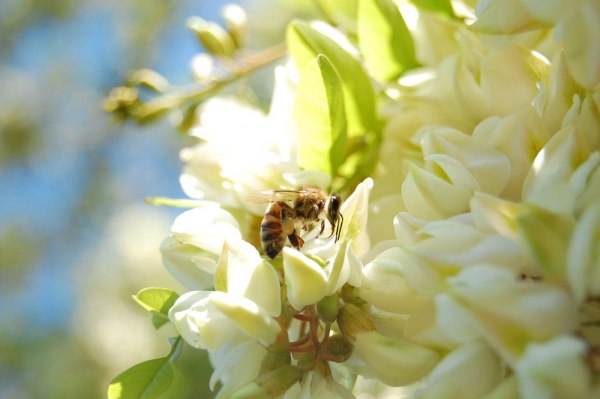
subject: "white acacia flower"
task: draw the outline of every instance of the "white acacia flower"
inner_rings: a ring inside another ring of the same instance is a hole
[[[588,393],[591,382],[590,374],[583,359],[586,349],[586,344],[579,339],[568,335],[562,335],[542,343],[532,343],[528,345],[523,355],[517,362],[515,366],[516,374],[520,389],[521,397],[533,397],[542,399],[558,397],[568,399],[582,398]]]
[[[538,154],[535,159],[524,183],[523,194],[525,200],[555,212],[569,214],[574,208],[579,193],[570,186],[570,180],[576,170],[591,156],[583,128],[576,126],[566,126],[554,135]]]
[[[200,143],[193,147],[184,149],[180,155],[186,166],[180,178],[183,190],[190,197],[218,201],[223,205],[243,207],[243,196],[254,191],[276,188],[294,188],[296,181],[290,176],[300,172],[296,159],[296,141],[292,113],[294,94],[286,67],[278,67],[275,74],[276,81],[270,114],[266,115],[258,109],[233,98],[217,97],[209,100],[200,107],[198,117],[200,124],[191,130],[191,135],[200,139]]]
[[[440,361],[427,377],[427,384],[419,397],[425,399],[478,399],[490,392],[500,383],[502,371],[500,362],[493,350],[481,341],[471,341],[453,350]]]
[[[438,352],[430,348],[415,343],[400,337],[386,337],[375,330],[358,332],[353,343],[355,350],[367,367],[366,372],[374,376],[385,384],[392,386],[404,386],[415,382],[429,373],[439,359]]]
[[[259,374],[261,362],[267,352],[263,345],[254,340],[236,339],[228,341],[219,351],[209,351],[210,360],[214,368],[213,374],[210,379],[210,389],[214,391],[218,383],[222,384],[218,394],[222,397],[227,397],[240,388],[255,379]]]
[[[317,372],[309,372],[303,379],[302,381],[295,384],[287,391],[282,399],[353,399],[354,397],[350,391],[335,381],[330,377],[326,377]]]
[[[598,341],[591,332],[598,322],[600,223],[600,46],[600,4],[596,1],[483,0],[471,11],[472,1],[451,1],[455,11],[468,20],[448,19],[417,7],[411,12],[420,14],[414,33],[423,68],[410,71],[381,90],[387,98],[378,105],[384,123],[376,175],[363,181],[341,207],[339,238],[302,230],[303,248],[285,247],[277,259],[266,259],[246,238],[244,222],[218,206],[242,209],[259,215],[259,209],[241,203],[242,195],[256,190],[298,187],[312,183],[324,187],[343,178],[298,168],[296,130],[291,118],[294,88],[285,69],[278,69],[274,96],[269,115],[233,99],[209,99],[199,110],[200,123],[191,132],[201,143],[182,152],[186,166],[180,181],[189,197],[213,200],[219,205],[190,210],[178,217],[161,249],[166,267],[191,291],[181,296],[168,315],[184,339],[195,347],[208,349],[215,369],[210,385],[222,384],[221,397],[352,398],[350,373],[392,386],[420,385],[416,398],[572,398],[590,396],[599,372],[587,364],[597,364]],[[325,24],[312,24],[357,57],[345,35]],[[349,118],[358,110],[346,109]]]
[[[600,79],[600,51],[595,43],[600,31],[600,6],[597,1],[591,0],[560,1],[544,2],[534,0],[504,1],[492,0],[481,2],[478,7],[480,21],[484,30],[497,30],[504,33],[514,33],[520,30],[542,28],[549,26],[554,27],[555,33],[555,39],[563,45],[568,67],[578,83],[587,88],[594,87]],[[506,18],[499,17],[501,12]]]
[[[238,222],[230,213],[220,208],[216,204],[213,206],[196,208],[185,212],[176,218],[171,228],[171,235],[164,240],[161,246],[161,251],[165,267],[182,285],[190,289],[206,289],[213,285],[214,272],[225,241],[237,241],[241,239]]]
[[[437,315],[440,328],[449,335],[457,337],[465,335],[465,328],[472,328],[472,335],[482,337],[508,364],[512,365],[523,352],[529,342],[546,340],[558,335],[573,332],[579,323],[576,305],[566,292],[550,284],[540,282],[532,283],[525,281],[517,281],[513,273],[508,270],[488,265],[482,265],[465,269],[458,276],[447,279],[450,285],[447,293],[438,295],[439,306]],[[457,310],[459,315],[458,320],[470,320],[467,325],[459,326],[453,318]]]
[[[541,118],[532,107],[527,106],[502,118],[497,116],[486,119],[476,126],[473,132],[473,140],[491,147],[505,155],[509,162],[509,175],[503,190],[494,194],[503,198],[514,200],[521,200],[523,183],[536,155],[551,138]]]
[[[272,316],[278,316],[281,310],[279,280],[274,268],[262,261],[256,248],[240,240],[235,243],[225,244],[222,259],[225,263],[226,283],[226,291],[191,291],[179,298],[168,314],[170,318],[184,338],[192,345],[214,351],[219,349],[240,332],[266,346],[272,344],[281,329]]]
[[[506,116],[529,104],[537,93],[536,82],[541,73],[545,73],[544,66],[527,50],[518,46],[514,46],[503,49],[488,49],[473,33],[462,30],[456,35],[459,45],[459,51],[448,57],[435,67],[433,78],[425,81],[417,87],[414,94],[407,98],[407,105],[417,111],[416,117],[421,121],[422,126],[432,124],[443,125],[467,132],[471,131],[480,121],[492,116]]]

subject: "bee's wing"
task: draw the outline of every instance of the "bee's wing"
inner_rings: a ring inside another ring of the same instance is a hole
[[[266,203],[276,201],[294,201],[298,195],[302,191],[292,190],[264,190],[252,192],[245,196],[244,200],[249,203],[256,203],[254,204]]]

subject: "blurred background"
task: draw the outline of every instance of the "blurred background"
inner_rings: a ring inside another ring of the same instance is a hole
[[[134,303],[130,296],[146,286],[163,286],[183,291],[163,269],[158,248],[178,210],[144,204],[145,196],[183,197],[178,181],[180,169],[179,150],[191,142],[178,132],[166,121],[141,127],[130,122],[118,125],[102,109],[102,101],[112,87],[122,84],[129,73],[141,67],[154,69],[174,84],[192,83],[189,62],[202,48],[184,24],[188,16],[197,15],[220,23],[223,0],[0,0],[0,399],[41,398],[104,398],[109,380],[136,363],[168,354],[167,338],[175,333],[167,327],[157,331],[151,326],[149,314]],[[308,17],[315,12],[312,2],[293,1],[275,2],[253,0],[239,3],[249,12],[250,47],[261,48],[284,40],[284,27],[291,17]],[[183,354],[170,398],[211,398],[206,386],[210,372],[203,352],[187,350]],[[267,107],[272,77],[268,70],[254,78],[257,93]]]

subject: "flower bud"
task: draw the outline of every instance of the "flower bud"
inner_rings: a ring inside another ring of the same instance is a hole
[[[193,290],[210,288],[213,284],[213,275],[216,265],[214,257],[207,258],[206,253],[197,247],[192,245],[182,243],[171,236],[164,239],[160,247],[163,265],[172,276],[185,287]]]
[[[597,39],[600,34],[600,4],[594,0],[581,0],[574,3],[568,3],[569,7],[564,14],[557,16],[558,21],[556,25],[557,38],[562,42],[568,67],[575,81],[584,87],[589,89],[595,87],[600,80],[600,50],[597,45]]]
[[[561,129],[565,115],[572,105],[577,86],[567,68],[564,52],[558,52],[552,59],[551,67],[547,84],[542,86],[535,99],[533,104],[543,121],[548,132],[555,132]]]
[[[523,356],[518,361],[514,367],[519,385],[521,397],[526,398],[585,398],[591,386],[591,376],[584,360],[584,356],[586,349],[586,344],[578,338],[568,335],[562,335],[542,343],[532,343],[528,345]]]
[[[454,159],[446,155],[439,154],[427,156],[426,160],[431,167],[431,172],[416,166],[412,167],[402,185],[402,192],[407,211],[416,217],[430,220],[441,219],[468,211],[468,202],[474,191],[479,189],[478,183],[464,166]]]
[[[386,337],[374,330],[364,330],[357,331],[353,344],[356,352],[365,363],[369,371],[382,382],[391,386],[401,386],[413,383],[430,372],[439,359],[438,352],[399,337]]]
[[[286,285],[287,283],[287,296],[290,304],[297,310],[301,310],[307,305],[316,303],[325,296],[327,288],[327,276],[323,270],[317,262],[309,258],[300,252],[294,249],[287,247],[283,249],[283,263]]]
[[[402,262],[406,257],[405,252],[399,248],[391,248],[378,255],[375,259],[365,266],[363,282],[359,289],[359,294],[361,298],[383,310],[399,313],[409,313],[419,301],[420,296],[411,288],[404,276]]]
[[[531,30],[545,27],[545,24],[534,18],[531,14],[529,9],[519,0],[489,0],[478,2],[475,11],[477,18],[476,22],[470,27],[487,34],[511,34],[525,32]]]
[[[210,55],[205,53],[195,54],[190,63],[190,68],[194,78],[198,82],[202,84],[207,84],[216,77],[214,75],[215,71],[214,58]],[[192,112],[196,113],[195,107]]]
[[[526,202],[530,202],[552,211],[562,213],[571,214],[575,205],[576,193],[570,186],[568,182],[574,172],[591,154],[582,128],[578,126],[567,126],[555,134],[539,153],[535,159],[524,183],[523,190],[523,197]]]
[[[503,191],[499,194],[503,198],[515,201],[521,200],[523,184],[535,156],[549,140],[550,136],[542,120],[534,108],[530,106],[525,106],[517,111],[502,118],[496,116],[488,118],[476,126],[473,132],[473,140],[489,146],[507,156],[509,163],[509,175]],[[480,183],[483,179],[477,179]],[[489,194],[495,194],[488,190]]]
[[[168,313],[170,321],[174,324],[177,330],[187,343],[196,348],[202,348],[214,351],[218,350],[239,333],[234,324],[221,312],[216,307],[210,300],[211,291],[191,291],[180,296],[176,302],[171,308]]]
[[[245,11],[241,6],[231,3],[225,5],[222,9],[222,15],[227,30],[237,49],[243,47],[246,40],[247,20],[247,16]]]
[[[355,340],[358,333],[364,331],[372,331],[376,329],[373,323],[368,317],[366,313],[356,305],[348,303],[341,307],[337,319],[338,325],[343,336],[347,339],[352,342]]]
[[[501,199],[497,197],[482,193],[475,193],[470,202],[470,208],[476,226],[483,231],[488,230],[493,230],[511,239],[516,240],[517,236],[517,229],[516,218],[520,209],[520,204],[515,203]]]
[[[575,227],[569,243],[567,258],[567,275],[570,287],[576,301],[580,304],[588,297],[600,295],[600,204],[596,202],[588,207],[584,212]]]
[[[338,334],[336,334],[329,337],[327,341],[327,345],[320,352],[324,359],[338,363],[342,363],[349,359],[352,354],[353,350],[352,344]]]
[[[479,399],[492,390],[500,381],[501,376],[500,361],[489,347],[481,341],[472,341],[455,349],[443,358],[429,374],[422,399]]]
[[[243,297],[237,297],[217,291],[210,294],[210,301],[220,311],[229,318],[230,321],[246,334],[255,339],[265,346],[272,344],[275,340],[280,331],[280,326],[266,311],[258,306],[255,302]]]
[[[317,304],[317,311],[321,319],[325,322],[330,323],[334,322],[337,318],[339,311],[339,298],[337,294],[333,294],[335,295],[326,296],[321,299]]]
[[[511,165],[506,155],[490,147],[488,143],[481,142],[474,140],[472,136],[463,133],[455,129],[437,126],[422,129],[420,133],[422,150],[425,157],[435,154],[445,154],[455,159],[463,165],[477,181],[481,191],[494,195],[499,195],[504,189],[511,171]]]
[[[161,75],[157,72],[149,69],[139,69],[132,74],[129,79],[130,84],[143,86],[149,89],[159,93],[163,91],[168,88],[169,84],[167,80]]]
[[[278,368],[287,365],[291,364],[291,360],[290,353],[287,347],[282,349],[274,350],[268,350],[263,359],[261,363],[259,375],[265,374]]]
[[[460,268],[483,263],[495,264],[518,272],[524,260],[519,247],[514,241],[499,234],[485,234],[468,224],[449,220],[431,222],[420,231],[428,237],[423,239],[413,246],[411,250],[421,261],[440,271],[442,275],[448,275]]]
[[[458,275],[447,279],[449,296],[447,300],[453,303],[455,308],[460,309],[457,319],[462,318],[467,322],[448,323],[440,327],[452,336],[459,336],[466,328],[483,337],[507,363],[511,366],[530,341],[543,341],[560,334],[572,332],[579,322],[577,308],[571,297],[562,289],[551,283],[522,281],[515,279],[514,272],[492,265],[477,265],[465,269]],[[455,317],[447,313],[443,315],[446,321],[450,321]]]
[[[208,53],[215,55],[215,56],[230,57],[234,54],[235,48],[234,42],[229,34],[222,27],[215,23],[203,19],[199,17],[190,17],[187,22],[187,26],[193,31]]]
[[[594,152],[574,173],[569,182],[570,185],[578,195],[575,206],[575,212],[576,216],[581,215],[584,210],[591,205],[597,202],[598,198],[600,198],[600,152]]]
[[[550,212],[533,205],[524,204],[516,218],[517,229],[521,240],[525,245],[533,259],[535,260],[543,275],[550,280],[561,284],[565,283],[567,248],[575,222],[573,218],[569,216]]]

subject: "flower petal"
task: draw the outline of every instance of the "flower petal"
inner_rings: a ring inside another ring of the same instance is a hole
[[[328,289],[327,276],[319,264],[298,251],[287,247],[283,249],[283,263],[285,278],[287,286],[287,296],[290,304],[297,310],[302,310],[305,306],[316,303],[325,296]]]

